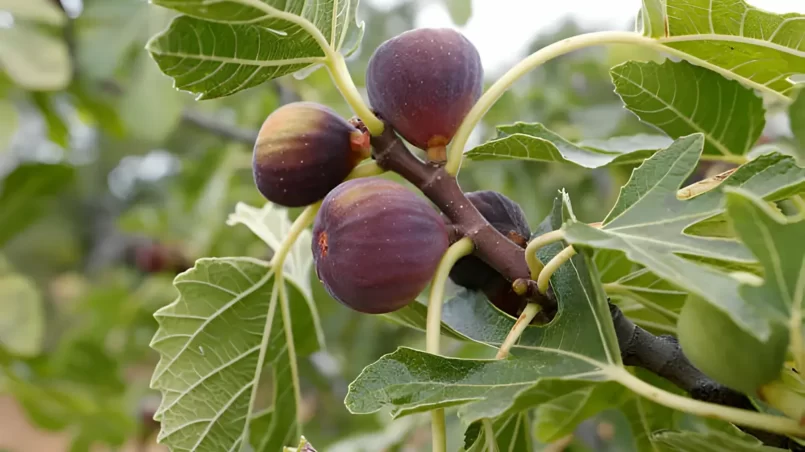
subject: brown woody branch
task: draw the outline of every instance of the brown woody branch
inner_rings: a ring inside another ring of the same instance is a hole
[[[530,279],[530,273],[525,260],[524,249],[504,236],[489,223],[466,197],[459,186],[457,180],[445,171],[443,166],[422,161],[410,152],[396,135],[393,129],[387,126],[382,135],[372,137],[373,155],[378,165],[383,169],[397,173],[416,186],[447,216],[460,236],[469,237],[476,246],[475,254],[496,270],[510,282],[521,278]],[[557,304],[554,298],[538,294],[529,300],[538,303],[549,316],[556,312]]]

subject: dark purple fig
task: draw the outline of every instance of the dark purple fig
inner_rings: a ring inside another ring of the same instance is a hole
[[[492,191],[478,191],[465,194],[469,201],[478,209],[481,214],[493,227],[510,240],[523,247],[527,245],[531,232],[523,211],[517,203],[502,194]],[[451,280],[457,284],[472,290],[485,290],[492,282],[496,282],[501,277],[498,272],[477,257],[473,256],[467,256],[457,261],[450,273]]]
[[[430,204],[398,183],[379,178],[364,178],[344,182],[326,196],[315,220],[312,247],[318,276],[331,296],[356,311],[374,314],[392,312],[410,303],[425,287],[433,275],[449,243],[445,224]]]
[[[370,149],[368,135],[360,131],[327,107],[312,102],[297,102],[284,105],[269,115],[260,129],[253,153],[253,174],[257,188],[265,198],[274,203],[288,207],[298,207],[311,204],[324,198],[328,192],[340,184],[357,164],[369,155]]]
[[[451,29],[434,29],[424,28],[405,32],[383,43],[377,48],[369,61],[366,78],[366,84],[371,105],[400,135],[415,146],[424,149],[443,149],[452,138],[463,119],[482,94],[483,70],[477,49],[460,33]]]

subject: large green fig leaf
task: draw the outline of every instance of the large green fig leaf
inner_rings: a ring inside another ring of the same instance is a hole
[[[773,316],[768,307],[750,304],[738,294],[738,281],[719,269],[721,264],[754,262],[754,256],[738,241],[730,238],[694,236],[685,232],[691,225],[724,212],[723,190],[712,190],[685,201],[677,199],[677,190],[696,166],[704,143],[704,135],[694,134],[677,140],[672,146],[654,155],[633,172],[631,179],[621,190],[619,198],[600,229],[571,220],[564,227],[566,240],[578,246],[621,251],[632,261],[638,263],[679,288],[699,295],[728,314],[743,329],[764,341],[770,333],[769,322]],[[792,157],[769,153],[742,166],[722,182],[722,186],[740,187],[767,200],[783,199],[805,189],[805,169],[797,167]],[[709,266],[696,262],[706,260]]]
[[[626,106],[642,120],[659,128],[671,137],[676,138],[698,132],[703,134],[706,140],[704,148],[704,155],[721,156],[742,155],[747,153],[760,136],[765,124],[764,110],[761,98],[753,91],[733,80],[729,80],[712,71],[683,61],[677,62],[667,60],[662,63],[629,61],[615,67],[610,72],[617,92]]]
[[[178,299],[155,314],[160,326],[151,344],[162,356],[152,378],[152,386],[162,392],[163,400],[156,416],[162,424],[159,440],[173,448],[204,451],[236,450],[249,442],[255,451],[273,451],[292,444],[301,436],[300,395],[297,359],[319,349],[323,339],[315,306],[310,298],[309,275],[311,261],[308,232],[294,246],[285,262],[282,282],[278,283],[277,271],[265,262],[248,258],[212,258],[198,260],[194,268],[178,276],[174,283],[179,292]],[[229,219],[229,225],[245,224],[275,250],[290,227],[287,211],[272,205],[258,209],[240,203]],[[266,379],[272,383],[271,409],[258,412],[257,395]],[[270,379],[263,376],[263,370],[268,365],[273,370]]]
[[[260,84],[268,80],[324,63],[333,55],[344,50],[348,53],[355,49],[344,46],[356,46],[363,32],[363,24],[352,27],[358,4],[357,0],[334,1],[274,0],[229,0],[213,2],[202,0],[153,0],[155,4],[176,10],[186,15],[176,18],[166,30],[152,39],[147,47],[162,70],[174,79],[176,87],[199,94],[200,100],[226,96]]]
[[[795,13],[777,14],[762,10],[750,5],[744,0],[644,0],[643,15],[644,34],[654,37],[666,47],[669,52],[761,91],[766,92],[787,100],[794,90],[793,76],[805,73],[805,42],[802,38],[805,34],[805,15]]]

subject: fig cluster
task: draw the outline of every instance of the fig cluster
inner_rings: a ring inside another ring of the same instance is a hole
[[[386,121],[406,140],[418,148],[429,150],[439,150],[443,156],[445,146],[450,142],[462,121],[481,95],[483,84],[483,70],[478,52],[471,42],[456,30],[424,28],[405,32],[383,43],[376,49],[369,62],[366,75],[366,83],[370,104],[381,117]]]
[[[334,188],[341,183],[358,163],[370,154],[369,137],[326,106],[309,102],[296,102],[282,106],[269,115],[260,129],[253,153],[253,175],[257,188],[265,198],[274,203],[288,207],[299,207],[309,205],[322,199]]]
[[[445,224],[430,204],[398,183],[380,178],[364,178],[344,182],[326,196],[314,222],[312,246],[317,275],[331,296],[343,304],[359,312],[377,314],[395,311],[410,303],[425,287],[432,277],[442,256],[448,247],[448,236]]]

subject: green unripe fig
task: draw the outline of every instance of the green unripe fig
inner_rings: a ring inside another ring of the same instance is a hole
[[[773,323],[770,337],[766,342],[762,342],[736,325],[725,313],[699,297],[690,296],[684,305],[677,322],[678,338],[683,351],[693,364],[709,377],[726,386],[749,395],[756,395],[758,388],[780,377],[788,345],[788,329],[780,323]]]
[[[358,163],[369,155],[370,149],[368,135],[360,131],[347,121],[325,106],[310,102],[295,102],[283,106],[273,112],[263,123],[254,147],[253,160],[253,176],[258,189],[264,197],[273,203],[288,207],[299,207],[309,205],[324,198],[331,190],[341,183]]]

